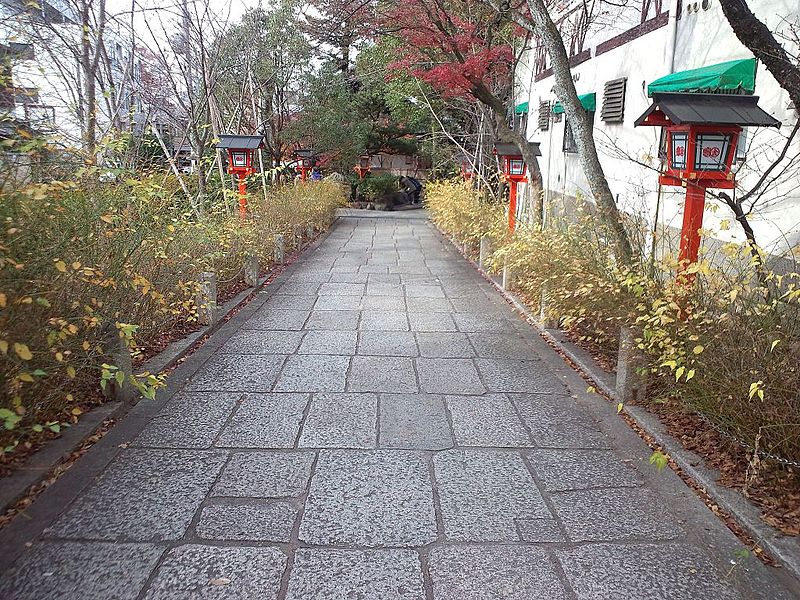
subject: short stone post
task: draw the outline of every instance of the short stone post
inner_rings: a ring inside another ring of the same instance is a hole
[[[283,235],[276,235],[274,242],[275,243],[274,250],[274,262],[282,266],[285,262],[285,241]]]
[[[486,272],[487,268],[486,267],[489,256],[491,253],[491,244],[489,236],[484,236],[480,238],[479,259],[479,267]]]
[[[638,347],[636,341],[636,329],[624,325],[620,330],[618,358],[616,373],[616,393],[618,401],[625,404],[634,404],[643,398],[646,390],[646,376],[637,372],[647,364],[644,354]]]
[[[307,237],[309,241],[314,238],[315,232],[314,228],[312,225],[308,225],[308,226],[306,231]]]
[[[245,255],[244,260],[244,267],[243,265],[245,283],[250,287],[256,287],[259,282],[260,268],[258,256],[253,255]]]
[[[558,319],[553,317],[549,312],[548,297],[548,288],[547,284],[543,284],[540,293],[539,325],[544,329],[554,329],[558,327]]]
[[[132,384],[130,379],[133,373],[132,358],[131,352],[125,340],[115,328],[109,335],[108,342],[108,356],[110,364],[118,368],[115,373],[121,373],[125,376],[121,385],[114,377],[108,381],[105,391],[107,397],[120,402],[133,403],[138,396],[138,392]]]
[[[198,320],[201,325],[211,325],[215,322],[217,303],[217,287],[216,274],[212,272],[203,272],[200,277],[197,301],[198,309]]]
[[[295,249],[300,249],[303,245],[303,229],[301,225],[298,225],[293,228],[294,241],[294,245]]]
[[[513,274],[511,268],[506,265],[504,265],[502,273],[502,289],[505,291],[510,291],[513,287]]]

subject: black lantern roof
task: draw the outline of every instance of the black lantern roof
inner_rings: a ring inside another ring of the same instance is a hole
[[[295,151],[296,156],[297,156],[301,158],[309,158],[314,156],[314,153],[313,149],[307,148],[300,148],[296,150]]]
[[[676,125],[695,124],[780,127],[781,123],[757,105],[758,96],[723,94],[674,93],[653,93],[653,103],[642,116],[635,121],[635,126],[660,124],[664,117]]]
[[[231,149],[252,150],[264,147],[264,140],[263,136],[257,135],[220,135],[220,140],[216,147],[222,149]]]
[[[516,144],[510,143],[495,143],[493,152],[499,156],[517,156],[521,155],[520,151]],[[533,155],[538,157],[542,155],[539,142],[528,142],[528,145]]]

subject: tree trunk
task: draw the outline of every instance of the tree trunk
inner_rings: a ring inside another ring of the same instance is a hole
[[[483,104],[491,110],[494,117],[497,135],[500,141],[516,145],[519,150],[528,168],[529,183],[532,193],[536,194],[535,223],[540,226],[543,222],[543,201],[541,175],[538,163],[538,159],[533,153],[525,136],[514,130],[509,126],[506,120],[506,108],[504,102],[490,92],[488,88],[482,83],[475,83],[471,93]]]
[[[746,0],[721,0],[721,5],[723,12],[739,41],[751,51],[758,60],[762,62],[783,89],[787,91],[795,107],[800,109],[800,67],[792,63],[788,54],[784,48],[775,38],[766,25],[757,18],[748,6]]]
[[[574,134],[582,167],[597,204],[602,221],[608,230],[613,241],[615,258],[621,265],[630,265],[633,261],[633,251],[622,218],[600,162],[594,140],[591,120],[578,98],[572,77],[569,61],[563,41],[558,30],[550,17],[544,0],[528,0],[528,4],[537,33],[543,41],[551,59],[555,82],[555,91],[565,111],[566,116]]]

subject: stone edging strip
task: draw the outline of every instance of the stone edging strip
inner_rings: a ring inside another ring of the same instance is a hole
[[[785,536],[761,520],[760,511],[736,490],[719,485],[716,481],[719,476],[717,471],[706,466],[702,457],[684,448],[677,440],[667,433],[660,421],[641,407],[626,405],[624,411],[674,459],[676,464],[725,511],[729,513],[754,540],[781,563],[794,577],[800,580],[800,538]],[[617,402],[614,376],[603,370],[586,351],[565,339],[562,331],[542,328],[528,307],[496,281],[477,263],[464,253],[462,249],[437,227],[436,229],[444,239],[454,247],[458,253],[483,275],[543,338],[565,355],[586,378],[591,379],[599,390],[606,396]]]
[[[111,402],[100,405],[89,411],[74,425],[65,429],[61,436],[47,442],[42,448],[31,455],[25,463],[9,476],[1,480],[0,497],[0,516],[7,511],[28,494],[30,490],[48,477],[59,465],[65,461],[92,435],[109,419],[118,420],[125,416],[142,398],[137,394],[133,402]],[[169,344],[166,348],[137,367],[136,371],[146,371],[157,373],[173,368],[230,319],[233,313],[251,301],[270,281],[310,248],[318,246],[328,235],[339,216],[337,214],[326,231],[320,233],[298,249],[281,265],[275,265],[261,278],[256,286],[245,289],[222,305],[218,310],[215,322]]]

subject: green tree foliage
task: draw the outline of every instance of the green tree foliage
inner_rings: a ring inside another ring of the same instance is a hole
[[[275,6],[267,9],[260,7],[247,11],[239,24],[233,26],[219,42],[220,46],[217,84],[222,122],[231,125],[231,129],[241,133],[263,132],[266,138],[267,148],[273,163],[279,163],[295,140],[285,134],[290,121],[295,118],[296,108],[295,99],[305,84],[307,75],[312,69],[311,62],[312,56],[310,43],[300,30],[298,3],[294,0],[283,0]]]
[[[291,127],[293,137],[313,146],[316,151],[328,158],[328,164],[334,169],[344,172],[350,171],[364,152],[373,153],[384,152],[400,154],[416,154],[419,150],[419,137],[431,130],[431,116],[427,107],[415,103],[420,84],[408,75],[393,74],[389,68],[395,56],[391,40],[383,39],[361,50],[357,58],[352,76],[346,76],[335,62],[325,62],[319,70],[307,76],[304,92],[301,97],[298,117]]]

